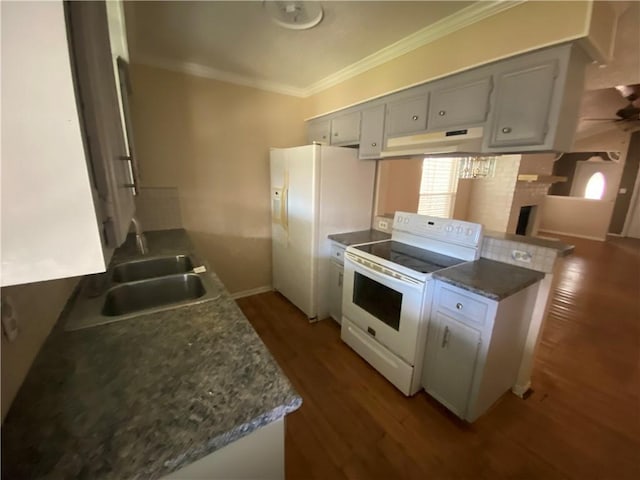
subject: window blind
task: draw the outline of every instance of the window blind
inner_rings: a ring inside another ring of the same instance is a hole
[[[457,188],[458,180],[459,158],[444,157],[440,158],[434,157],[428,157],[423,160],[419,202],[418,209],[419,214],[448,218],[452,216]]]

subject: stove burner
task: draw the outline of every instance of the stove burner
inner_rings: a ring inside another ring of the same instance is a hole
[[[360,245],[354,248],[421,273],[429,274],[435,271],[465,262],[463,260],[443,255],[396,241],[391,240],[382,242]]]

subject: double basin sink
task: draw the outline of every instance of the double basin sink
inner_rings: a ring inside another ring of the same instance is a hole
[[[132,318],[143,315],[207,301],[219,297],[222,290],[214,285],[205,267],[190,255],[175,255],[141,258],[113,265],[106,273],[86,278],[70,312],[65,326],[65,330],[75,330]]]

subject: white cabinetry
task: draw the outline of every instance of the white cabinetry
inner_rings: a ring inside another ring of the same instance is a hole
[[[329,285],[329,315],[341,325],[342,311],[342,298],[343,288],[344,266],[344,261],[343,259],[346,246],[333,242],[332,241],[331,250],[330,278]]]
[[[538,287],[537,283],[498,302],[437,280],[435,284],[434,300],[428,333],[423,372],[423,385],[426,391],[459,417],[471,422],[477,419],[502,395],[515,385],[529,323]]]
[[[131,189],[121,187],[130,181],[128,169],[121,156],[126,155],[115,88],[116,83],[111,61],[105,3],[88,2],[83,8],[89,21],[69,33],[82,36],[85,58],[71,57],[63,1],[51,2],[10,2],[2,5],[2,212],[2,286],[68,277],[104,271],[113,250],[123,239],[133,211]]]

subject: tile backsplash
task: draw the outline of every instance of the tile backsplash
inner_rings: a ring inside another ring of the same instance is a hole
[[[499,238],[493,238],[489,236],[485,236],[482,244],[481,257],[505,263],[546,273],[551,273],[558,255],[558,251],[552,248],[535,245],[528,243]]]

